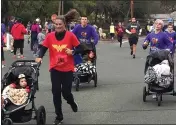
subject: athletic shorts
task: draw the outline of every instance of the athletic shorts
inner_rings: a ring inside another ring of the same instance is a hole
[[[138,37],[136,36],[132,36],[134,37],[130,37],[129,40],[129,45],[131,46],[134,45],[132,44],[137,45],[138,41]]]

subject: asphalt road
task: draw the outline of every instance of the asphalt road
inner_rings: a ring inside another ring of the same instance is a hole
[[[147,101],[145,104],[142,100],[142,90],[144,85],[144,69],[145,59],[148,53],[148,50],[142,50],[141,45],[142,40],[140,38],[137,50],[136,59],[132,59],[130,52],[128,43],[123,44],[122,48],[120,48],[118,43],[100,42],[97,47],[97,51],[98,57],[97,61],[98,83],[98,87],[94,89],[93,83],[87,84],[81,84],[79,93],[75,91],[75,87],[73,85],[73,92],[75,99],[79,106],[79,111],[76,113],[72,112],[70,106],[64,100],[63,102],[64,124],[172,124],[176,123],[176,118],[175,120],[176,112],[176,100],[174,96],[164,96],[162,104],[159,108],[157,105],[157,101],[153,100],[151,96],[147,97]],[[40,69],[40,74],[39,81],[40,91],[37,92],[35,101],[37,106],[44,105],[46,109],[47,113],[47,124],[51,124],[55,117],[53,104],[52,99],[50,76],[48,69],[48,59],[47,55],[44,59]],[[8,70],[8,66],[14,61],[10,52],[6,52],[5,55],[7,66],[6,68],[2,69],[2,75]],[[29,45],[26,43],[24,55],[29,59],[33,59],[32,54],[29,50]],[[35,120],[30,122],[26,124],[36,124]]]

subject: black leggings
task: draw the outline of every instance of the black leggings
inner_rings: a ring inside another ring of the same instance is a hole
[[[1,48],[1,61],[5,61],[4,55],[4,51],[2,46]]]
[[[72,87],[73,73],[72,71],[67,72],[63,72],[53,69],[52,68],[50,72],[51,78],[52,88],[53,100],[55,108],[55,112],[58,118],[61,119],[63,118],[62,107],[61,92],[63,97],[67,102],[69,104],[70,104],[74,103],[74,99],[72,94],[71,91]]]
[[[23,48],[20,48],[20,54],[23,55]],[[14,48],[14,55],[16,55],[17,49],[19,48]]]
[[[119,43],[120,41],[120,47],[122,44],[122,39],[123,37],[122,36],[118,36],[117,38]]]

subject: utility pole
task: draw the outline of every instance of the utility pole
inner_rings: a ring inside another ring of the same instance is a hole
[[[64,0],[61,0],[62,8],[62,15],[64,15]]]
[[[131,12],[131,18],[133,18],[134,14],[134,0],[131,0],[130,4]]]
[[[58,7],[58,15],[61,15],[61,7],[62,3],[61,5],[61,0],[59,0]]]

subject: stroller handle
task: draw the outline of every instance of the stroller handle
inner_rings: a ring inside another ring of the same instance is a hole
[[[31,63],[31,65],[36,65],[38,69],[40,67],[41,63],[42,62],[38,63],[34,60],[18,60],[14,62],[10,65],[13,67],[21,66],[21,65],[17,65],[17,63],[21,63],[19,62],[24,63],[23,65],[25,65],[27,63]]]

